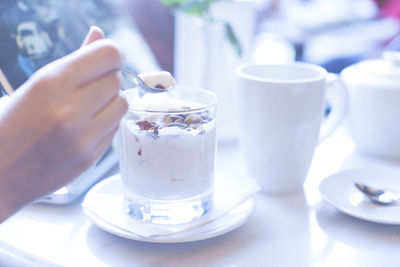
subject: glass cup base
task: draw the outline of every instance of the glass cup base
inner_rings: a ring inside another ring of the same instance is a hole
[[[213,202],[212,199],[212,193],[206,193],[194,197],[180,200],[157,200],[140,197],[134,195],[126,196],[125,199],[125,209],[128,214],[138,220],[149,223],[160,224],[168,224],[170,225],[188,223],[206,214],[212,207]]]

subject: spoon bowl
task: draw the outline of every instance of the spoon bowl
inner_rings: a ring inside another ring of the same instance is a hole
[[[142,95],[146,93],[162,93],[167,91],[168,89],[169,88],[163,89],[165,88],[154,88],[147,85],[139,76],[132,72],[124,68],[122,68],[121,71],[123,74],[133,82],[134,82],[139,89],[141,94]]]
[[[400,200],[400,193],[396,193],[391,191],[378,188],[376,188],[357,182],[353,182],[354,186],[360,191],[371,201],[376,204],[383,205],[387,205],[398,204],[398,200]]]

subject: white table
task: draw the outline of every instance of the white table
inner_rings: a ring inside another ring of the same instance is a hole
[[[356,167],[390,165],[400,169],[400,163],[388,163],[361,156],[353,151],[354,147],[341,130],[318,147],[305,186],[305,192],[292,195],[269,195],[258,192],[256,210],[243,226],[227,234],[207,240],[180,244],[156,244],[137,242],[112,235],[99,229],[86,218],[80,207],[81,199],[68,206],[34,205],[27,207],[0,225],[0,266],[43,266],[52,266],[56,264],[64,266],[283,266],[364,266],[400,266],[400,226],[383,225],[359,220],[339,212],[321,199],[318,189],[319,182],[327,176],[341,169]],[[217,170],[231,173],[246,173],[236,144],[219,146]]]

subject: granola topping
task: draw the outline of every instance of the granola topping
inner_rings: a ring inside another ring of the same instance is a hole
[[[151,122],[147,120],[141,120],[143,121],[138,121],[135,123],[139,126],[140,130],[153,130],[157,127],[156,126],[154,122]]]
[[[210,122],[213,119],[209,117],[209,111],[204,111],[206,112],[202,112],[187,114],[169,114],[157,119],[153,120],[141,120],[136,122],[136,123],[141,131],[147,131],[149,135],[153,136],[154,138],[158,138],[159,132],[161,130],[170,127],[176,127],[182,130],[189,132],[196,131],[192,134],[204,135],[207,131],[203,128],[203,124]],[[190,107],[181,107],[184,108],[190,109]]]

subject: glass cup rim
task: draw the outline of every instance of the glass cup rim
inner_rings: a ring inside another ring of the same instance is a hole
[[[209,109],[212,107],[217,105],[218,101],[216,94],[208,90],[202,88],[187,86],[175,86],[174,89],[168,89],[172,91],[182,90],[195,92],[194,91],[200,92],[206,94],[212,98],[212,99],[211,103],[202,105],[201,107],[181,110],[150,110],[134,108],[131,104],[130,106],[128,100],[128,111],[131,111],[137,113],[142,113],[161,114],[159,113],[166,114],[181,114],[198,112]],[[125,96],[129,91],[133,90],[137,90],[137,88],[131,88],[133,89],[128,89],[123,91],[122,94]]]

